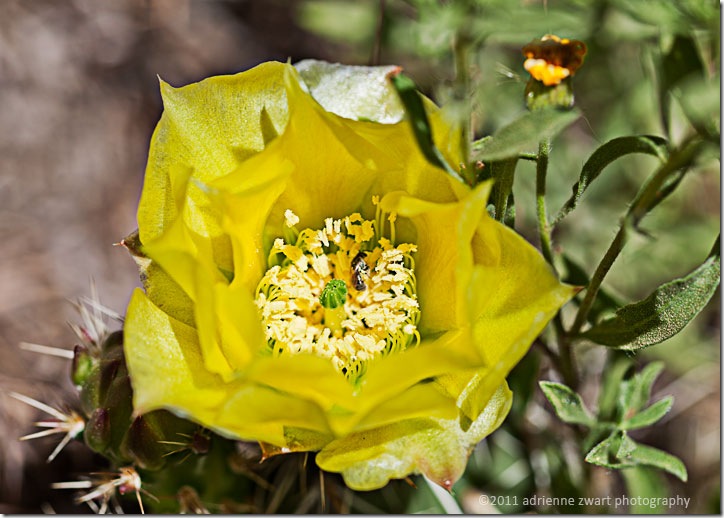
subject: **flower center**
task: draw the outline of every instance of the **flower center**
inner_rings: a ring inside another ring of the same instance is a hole
[[[258,285],[256,303],[260,311],[270,352],[276,355],[284,354],[311,353],[330,359],[338,370],[354,383],[364,374],[367,362],[378,356],[401,351],[420,342],[417,327],[420,315],[412,254],[417,248],[412,244],[395,245],[395,213],[385,217],[375,196],[373,200],[378,207],[375,221],[364,220],[358,212],[337,220],[328,218],[321,230],[304,229],[298,232],[295,226],[299,219],[290,211],[285,212],[286,226],[283,239],[276,239],[269,255],[269,268]],[[385,222],[389,222],[389,233],[384,237]]]

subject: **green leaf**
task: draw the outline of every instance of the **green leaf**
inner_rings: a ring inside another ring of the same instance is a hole
[[[497,131],[492,138],[478,141],[473,144],[473,156],[475,160],[488,161],[494,161],[512,158],[524,152],[538,149],[538,145],[541,140],[553,137],[580,117],[578,110],[562,111],[551,108],[529,112]]]
[[[663,127],[668,136],[670,123],[670,92],[681,80],[691,77],[704,77],[704,66],[695,42],[691,36],[677,35],[669,51],[664,57],[661,64],[661,78],[659,82],[659,101]]]
[[[619,414],[619,423],[630,418],[646,405],[650,398],[653,385],[664,367],[663,362],[653,362],[645,367],[641,372],[622,382],[620,388],[617,403]]]
[[[669,412],[673,404],[673,396],[668,396],[657,402],[630,418],[620,423],[620,429],[625,430],[631,430],[645,427],[653,424],[660,420],[665,414]]]
[[[589,427],[593,425],[594,419],[578,394],[565,385],[559,383],[547,381],[541,381],[539,384],[545,395],[554,408],[555,412],[562,421],[573,424],[581,424]]]
[[[642,218],[657,206],[674,191],[698,156],[704,145],[704,141],[697,138],[691,138],[677,149],[671,151],[669,158],[663,165],[648,178],[629,207],[624,221],[636,230]]]
[[[626,469],[621,472],[626,485],[626,492],[629,496],[642,497],[632,499],[628,508],[628,512],[632,514],[666,514],[667,508],[661,503],[663,498],[669,497],[668,487],[663,479],[661,474],[653,469],[641,466]]]
[[[617,430],[591,449],[585,458],[586,462],[611,469],[620,469],[624,467],[630,467],[636,464],[624,458],[620,459],[617,455],[621,449],[624,433]]]
[[[451,168],[434,142],[431,128],[423,102],[414,82],[408,77],[398,73],[390,75],[390,79],[407,113],[417,143],[422,153],[431,164],[444,170],[459,181],[464,182],[460,174]]]
[[[636,465],[645,465],[655,467],[667,471],[685,482],[689,479],[686,468],[681,460],[674,456],[661,450],[648,446],[638,444],[625,433],[623,433],[619,450],[617,456],[622,463],[632,463]]]
[[[677,334],[704,308],[713,295],[720,282],[720,261],[719,238],[707,259],[701,266],[685,277],[674,280],[661,286],[643,300],[626,306],[618,310],[614,316],[604,320],[583,334],[585,338],[602,345],[632,351],[660,343]]]
[[[560,210],[553,223],[556,224],[568,214],[575,209],[582,195],[590,185],[602,172],[609,164],[624,156],[635,153],[641,153],[655,156],[665,162],[667,155],[667,141],[660,137],[645,135],[616,138],[600,146],[590,157],[583,166],[579,180],[572,188],[573,194]]]

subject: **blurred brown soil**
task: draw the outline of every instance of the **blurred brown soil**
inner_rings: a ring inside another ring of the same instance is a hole
[[[307,53],[329,58],[315,40],[293,26],[294,1],[230,2],[175,0],[116,0],[110,3],[93,0],[1,0],[0,11],[0,225],[0,438],[0,513],[40,512],[45,501],[56,511],[77,512],[83,508],[69,507],[70,495],[48,488],[51,482],[71,479],[97,462],[79,444],[68,448],[51,464],[44,462],[59,438],[18,443],[17,438],[37,430],[30,424],[44,415],[7,395],[11,390],[59,407],[77,400],[68,378],[69,361],[20,350],[18,344],[24,341],[72,349],[76,339],[65,322],[78,320],[69,300],[89,295],[91,278],[96,282],[101,302],[121,314],[137,281],[135,266],[122,248],[111,246],[135,228],[135,211],[141,187],[149,139],[161,109],[157,75],[173,85],[187,84],[213,74],[238,72],[270,59],[301,59]]]

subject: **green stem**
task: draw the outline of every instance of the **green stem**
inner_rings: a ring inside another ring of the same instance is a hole
[[[550,146],[550,139],[544,139],[539,144],[538,157],[536,171],[536,200],[538,231],[543,255],[550,264],[553,264],[550,231],[547,218],[545,199],[546,185],[546,178],[549,158]]]
[[[462,174],[466,182],[471,186],[475,184],[476,172],[470,163],[471,123],[471,112],[468,94],[470,90],[470,86],[468,56],[471,40],[464,26],[457,32],[454,43],[455,83],[455,97],[462,106],[459,113],[463,114],[460,121],[461,127],[461,134],[460,151],[462,162]]]
[[[618,232],[595,271],[587,288],[585,296],[579,307],[576,317],[568,333],[569,338],[577,336],[585,323],[603,281],[605,277],[625,245],[629,228],[635,228],[643,217],[647,213],[674,189],[675,185],[667,186],[666,182],[680,170],[688,168],[691,164],[702,143],[699,139],[693,137],[686,140],[678,149],[671,153],[668,161],[661,166],[644,186],[631,204],[622,221]]]
[[[615,237],[595,271],[586,290],[586,294],[580,305],[573,324],[568,334],[570,336],[577,336],[581,329],[592,307],[603,280],[625,245],[626,239],[626,224],[624,220]]]
[[[536,203],[537,223],[542,253],[547,262],[553,266],[553,259],[550,229],[548,221],[545,199],[546,189],[546,179],[549,160],[550,146],[550,139],[544,139],[539,144],[536,171]],[[559,350],[557,367],[567,385],[575,390],[578,383],[572,348],[564,329],[560,313],[559,311],[554,318],[553,322]]]

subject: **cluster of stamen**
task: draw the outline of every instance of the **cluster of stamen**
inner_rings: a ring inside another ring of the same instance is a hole
[[[287,210],[284,238],[275,240],[269,256],[269,268],[258,285],[256,303],[260,311],[270,352],[275,355],[310,353],[330,359],[337,369],[355,383],[364,372],[367,362],[378,356],[402,350],[419,342],[417,327],[420,314],[417,298],[412,253],[416,251],[415,244],[394,244],[394,213],[386,217],[378,207],[375,221],[365,220],[358,212],[340,219],[328,218],[321,230],[304,229],[298,232],[295,226],[299,218]],[[389,222],[389,233],[383,238],[385,222]]]

